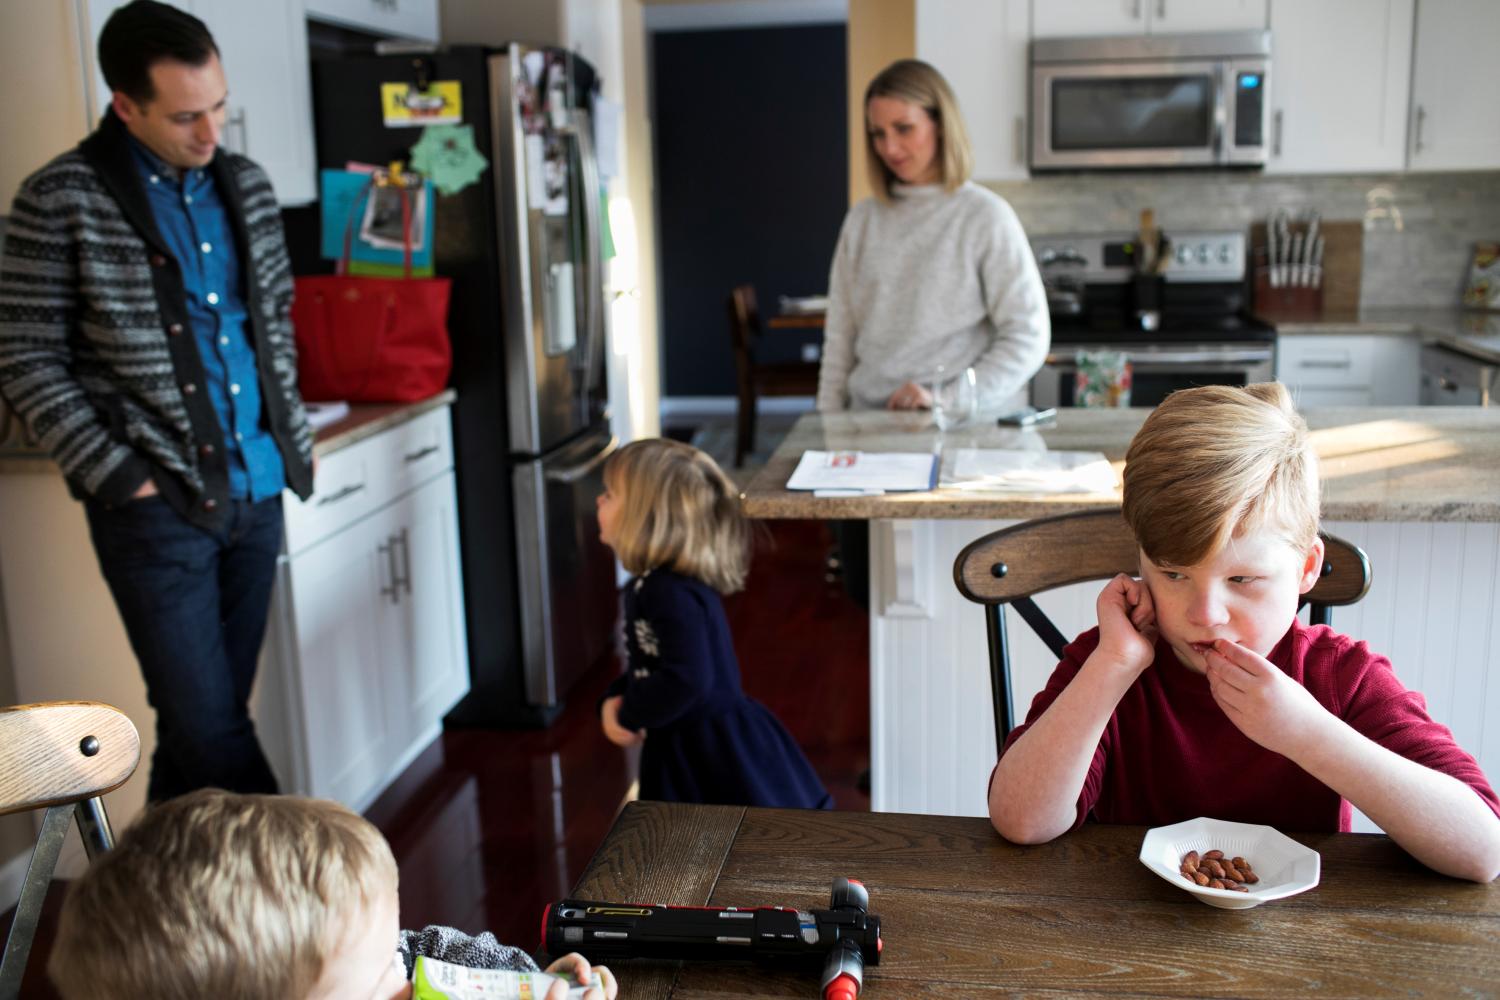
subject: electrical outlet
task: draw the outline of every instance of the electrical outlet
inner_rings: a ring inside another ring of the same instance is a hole
[[[815,343],[801,344],[801,361],[808,363],[813,363],[820,361],[821,348],[819,344]]]

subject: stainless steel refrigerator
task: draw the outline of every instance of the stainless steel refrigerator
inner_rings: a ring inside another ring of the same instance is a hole
[[[343,169],[349,160],[380,164],[407,159],[425,129],[390,125],[382,85],[410,84],[420,93],[439,83],[457,86],[459,123],[473,128],[474,148],[489,162],[475,183],[434,198],[434,270],[453,279],[448,330],[453,344],[454,428],[472,691],[448,719],[451,725],[540,725],[551,721],[575,681],[610,647],[617,611],[613,555],[598,539],[593,500],[602,487],[602,465],[617,445],[609,430],[604,370],[605,304],[600,195],[591,110],[597,80],[593,68],[571,52],[513,44],[502,48],[463,47],[397,55],[340,56],[312,63],[319,167]]]

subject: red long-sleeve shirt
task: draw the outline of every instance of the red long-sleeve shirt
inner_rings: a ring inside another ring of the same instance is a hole
[[[1271,825],[1285,831],[1349,831],[1353,814],[1349,802],[1282,755],[1264,749],[1240,732],[1213,700],[1206,677],[1181,666],[1165,642],[1158,642],[1156,660],[1125,693],[1105,727],[1078,798],[1076,827],[1090,816],[1104,823],[1164,825],[1200,816]],[[1297,621],[1266,658],[1307,689],[1324,708],[1373,741],[1410,760],[1452,776],[1472,787],[1499,816],[1500,802],[1474,758],[1457,745],[1449,729],[1429,718],[1422,694],[1404,688],[1386,658],[1325,626],[1306,627]],[[1066,648],[1062,661],[1032,704],[1025,723],[1008,735],[1007,751],[1074,678],[1099,641],[1098,628],[1085,632]]]

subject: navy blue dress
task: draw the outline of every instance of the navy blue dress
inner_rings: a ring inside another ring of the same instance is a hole
[[[647,731],[640,762],[641,799],[775,807],[832,808],[832,800],[796,742],[766,707],[743,693],[732,639],[719,593],[702,582],[668,570],[657,570],[633,579],[625,589],[625,630],[629,661],[625,673],[612,683],[605,697],[623,694],[618,720],[624,728]]]

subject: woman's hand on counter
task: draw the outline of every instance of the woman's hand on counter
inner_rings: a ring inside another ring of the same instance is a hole
[[[908,381],[892,394],[887,403],[887,410],[908,410],[931,409],[932,405],[932,396],[929,390],[915,382]]]

